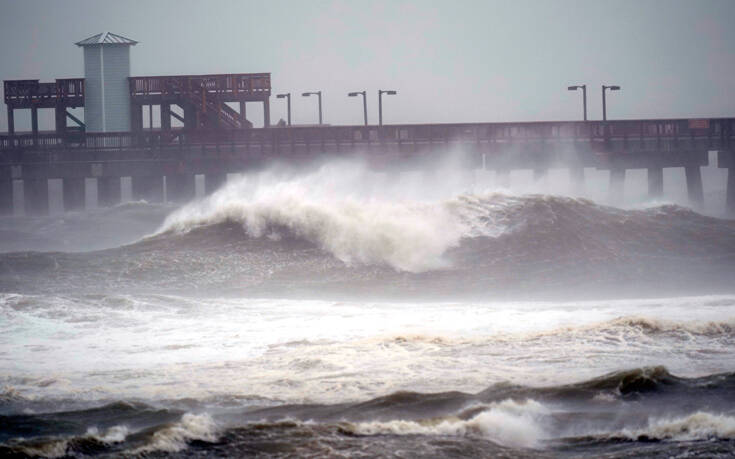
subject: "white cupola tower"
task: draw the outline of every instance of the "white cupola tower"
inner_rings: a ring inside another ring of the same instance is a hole
[[[130,131],[130,94],[128,80],[130,76],[130,47],[138,43],[133,40],[108,32],[104,32],[75,43],[84,49],[85,88],[84,117],[87,132],[125,132]]]

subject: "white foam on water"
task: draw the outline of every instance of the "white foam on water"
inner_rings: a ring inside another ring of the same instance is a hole
[[[488,205],[476,197],[462,195],[465,184],[446,185],[452,180],[444,181],[445,191],[435,179],[427,183],[384,183],[382,175],[369,171],[362,163],[336,162],[323,167],[314,172],[286,178],[266,171],[255,176],[246,176],[230,183],[206,199],[186,205],[168,217],[158,232],[175,231],[184,232],[200,226],[232,221],[241,223],[251,237],[281,238],[279,231],[286,229],[291,235],[313,242],[347,264],[386,264],[400,271],[419,272],[446,267],[445,250],[458,245],[464,235],[475,234],[499,235],[504,230],[500,220],[491,224],[487,221]]]
[[[623,438],[633,440],[645,438],[667,441],[689,441],[717,439],[722,440],[735,440],[735,417],[722,414],[716,414],[700,411],[684,417],[656,419],[650,420],[647,427],[641,429],[625,430],[615,433],[604,435],[610,438]]]
[[[546,436],[543,425],[546,417],[550,413],[549,409],[540,403],[530,399],[523,401],[505,400],[488,406],[485,410],[467,420],[463,420],[456,418],[447,418],[418,421],[396,420],[381,422],[368,422],[348,425],[356,434],[369,435],[388,434],[405,435],[480,436],[503,446],[532,448],[537,447]]]
[[[187,448],[187,442],[193,440],[199,440],[207,442],[217,442],[216,425],[210,414],[197,414],[187,413],[182,416],[180,421],[163,428],[154,433],[149,443],[131,452],[134,454],[157,451],[173,452],[177,452]]]
[[[54,458],[67,457],[67,450],[68,440],[62,439],[46,442],[41,445],[25,444],[19,447],[18,449],[30,457]]]
[[[724,296],[637,300],[569,302],[387,303],[225,298],[193,298],[153,295],[71,297],[0,295],[0,349],[12,358],[0,358],[0,384],[5,398],[70,400],[214,398],[224,396],[262,397],[293,402],[307,401],[333,403],[366,399],[402,390],[437,392],[452,390],[476,392],[503,381],[538,386],[574,383],[626,368],[663,365],[674,375],[690,377],[730,371],[735,367],[734,298]]]
[[[96,439],[105,443],[119,443],[125,441],[129,433],[128,427],[123,425],[113,426],[101,432],[97,427],[89,427],[85,435]]]
[[[59,438],[57,439],[32,439],[28,440],[16,439],[10,443],[16,443],[16,448],[26,454],[33,457],[56,458],[69,456],[68,446],[72,439],[68,438]],[[90,427],[82,437],[91,438],[107,444],[124,442],[129,433],[129,429],[125,426],[120,426],[113,426],[101,432],[97,427]]]

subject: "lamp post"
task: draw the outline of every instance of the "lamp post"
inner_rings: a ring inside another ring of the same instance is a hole
[[[587,106],[586,89],[586,85],[576,85],[572,86],[568,86],[568,90],[570,91],[574,91],[578,89],[582,89],[583,95],[583,117],[584,121],[587,121]]]
[[[617,91],[621,89],[621,87],[617,85],[609,85],[611,86],[602,85],[602,105],[603,117],[603,121],[606,121],[606,95],[605,90]]]
[[[355,97],[362,94],[363,100],[364,123],[366,127],[368,125],[367,110],[366,95],[366,91],[359,91],[357,92],[352,92],[348,93],[349,98],[350,97]]]
[[[392,90],[379,90],[379,125],[382,125],[382,96],[383,94],[390,95],[396,95],[398,91]]]
[[[302,93],[302,96],[307,97],[308,97],[312,95],[317,95],[318,97],[318,103],[319,121],[319,125],[322,125],[322,92],[320,91],[315,91],[313,92],[306,92]]]
[[[281,99],[282,98],[286,98],[287,100],[287,118],[288,126],[291,126],[291,93],[284,93],[282,94],[277,94],[277,98]]]

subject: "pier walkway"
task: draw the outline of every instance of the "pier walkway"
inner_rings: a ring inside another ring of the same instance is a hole
[[[84,205],[85,178],[96,178],[99,202],[106,206],[120,201],[120,178],[131,177],[134,199],[161,200],[165,192],[169,200],[186,200],[193,196],[195,175],[204,175],[208,192],[223,184],[226,174],[260,169],[276,160],[297,164],[329,157],[362,156],[374,169],[399,171],[438,168],[441,156],[449,151],[458,153],[467,169],[495,170],[501,177],[516,169],[533,169],[535,178],[540,178],[551,168],[569,168],[571,180],[583,183],[584,167],[610,170],[610,193],[622,193],[626,169],[647,169],[650,196],[660,196],[663,191],[663,168],[680,167],[685,169],[689,197],[695,206],[703,201],[701,166],[708,166],[708,151],[718,150],[718,167],[729,169],[727,196],[728,208],[735,212],[735,161],[732,154],[735,141],[735,118],[678,119],[492,123],[245,128],[226,122],[228,128],[188,128],[140,129],[126,133],[51,132],[0,134],[0,212],[12,212],[13,181],[22,181],[26,213],[48,212],[48,179],[63,179],[65,209],[74,209]],[[143,103],[151,98],[185,97],[149,87],[140,90]],[[249,92],[246,97],[268,99]],[[234,94],[219,100],[243,96]]]

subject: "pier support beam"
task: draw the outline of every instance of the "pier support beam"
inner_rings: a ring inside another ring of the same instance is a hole
[[[195,177],[192,173],[191,175],[178,174],[176,175],[166,175],[166,189],[167,200],[171,202],[187,202],[195,198]]]
[[[9,106],[7,108],[7,115],[8,133],[12,135],[13,134],[15,133],[14,122],[14,111],[13,107]]]
[[[197,118],[197,112],[196,108],[191,104],[187,103],[182,106],[184,114],[184,126],[185,130],[193,130],[197,128],[198,121]]]
[[[63,195],[64,211],[84,210],[85,206],[85,178],[67,178],[63,180]]]
[[[611,168],[610,171],[610,199],[613,201],[622,201],[624,196],[624,186],[626,171],[624,168]]]
[[[34,136],[38,135],[38,109],[37,107],[33,107],[32,109],[31,107],[31,124],[32,132]]]
[[[659,167],[648,168],[648,190],[649,198],[653,199],[657,199],[662,197],[663,193],[663,168]]]
[[[270,127],[271,123],[270,122],[270,111],[269,98],[268,100],[267,98],[263,100],[264,118],[264,127]]]
[[[535,168],[537,169],[533,169],[533,178],[534,182],[538,182],[544,179],[547,174],[548,170],[544,168]]]
[[[727,211],[731,214],[735,215],[735,167],[729,167],[728,170],[728,175],[726,193],[726,203]]]
[[[12,178],[8,175],[7,177],[0,177],[0,215],[9,215],[13,213],[13,182]]]
[[[121,181],[119,177],[99,177],[97,180],[97,188],[98,206],[110,207],[119,204],[121,201]]]
[[[62,105],[57,105],[54,110],[55,122],[55,127],[56,133],[61,135],[65,133],[67,124],[67,120],[66,107]]]
[[[702,206],[704,202],[703,195],[703,189],[701,169],[699,166],[686,166],[685,170],[687,186],[689,200],[692,205],[697,206]]]
[[[148,202],[163,202],[163,176],[131,176],[132,186],[132,196],[133,200],[144,200]]]
[[[225,184],[227,180],[227,176],[226,172],[214,172],[205,174],[205,194],[209,195],[218,189]]]
[[[49,211],[49,192],[48,179],[42,178],[44,179],[23,179],[24,203],[25,211],[27,215],[47,215]]]
[[[160,106],[160,120],[161,130],[171,130],[171,105],[167,103],[162,103]]]
[[[31,108],[31,125],[33,137],[33,141],[34,145],[38,145],[38,108],[34,106],[34,107]]]
[[[131,112],[131,130],[135,132],[143,132],[143,122],[142,105],[137,103],[132,103],[130,108]]]
[[[246,116],[246,102],[244,101],[240,101],[239,104],[240,111],[239,111],[241,126],[242,130],[248,127],[248,122]]]

